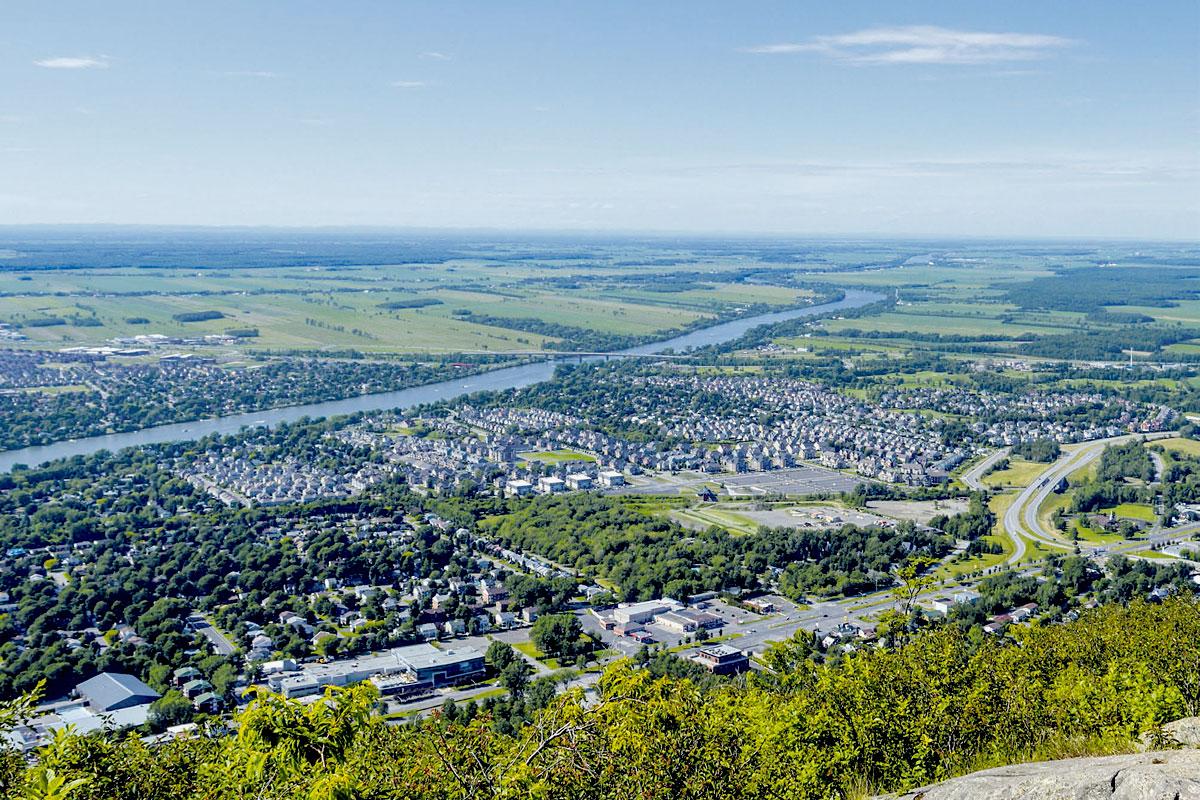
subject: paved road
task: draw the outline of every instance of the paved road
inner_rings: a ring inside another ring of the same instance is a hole
[[[1037,512],[1053,492],[1059,481],[1078,469],[1084,468],[1099,458],[1106,446],[1138,438],[1152,439],[1171,437],[1173,433],[1167,432],[1159,434],[1130,434],[1087,442],[1065,453],[1045,470],[1024,489],[1020,491],[1004,515],[1003,526],[1014,542],[1014,551],[1008,560],[1008,564],[1017,564],[1024,556],[1027,548],[1021,536],[1026,536],[1046,546],[1061,549],[1074,549],[1074,543],[1068,543],[1057,532],[1042,525]],[[1081,541],[1080,547],[1094,548],[1099,546]]]
[[[748,613],[731,619],[721,632],[726,635],[735,634],[728,643],[747,652],[762,653],[771,643],[787,640],[800,631],[829,631],[844,621],[868,627],[879,612],[894,606],[896,600],[889,589],[863,595],[830,601],[818,601],[804,607],[764,616]],[[1017,495],[1004,517],[1004,526],[1014,540],[1014,552],[1007,563],[1015,565],[1024,558],[1028,547],[1024,536],[1048,546],[1069,551],[1075,546],[1042,526],[1037,513],[1060,479],[1093,462],[1107,445],[1137,437],[1162,438],[1171,434],[1132,434],[1085,443],[1068,451]],[[1145,538],[1106,546],[1080,542],[1091,557],[1105,560],[1114,554],[1137,558],[1136,552],[1154,545],[1186,540],[1200,531],[1200,523],[1190,523],[1173,529],[1156,531]],[[425,714],[440,707],[448,699],[464,702],[494,690],[495,684],[464,689],[450,689],[407,703],[394,705],[393,709]],[[632,640],[604,631],[590,614],[581,615],[584,630],[616,651],[616,658],[633,656],[642,647]],[[986,489],[979,480],[990,466],[1009,453],[1005,448],[991,454],[962,475],[963,483],[974,490]],[[936,584],[920,594],[919,601],[957,591],[955,584]],[[599,678],[595,673],[583,673],[568,685],[591,689]],[[495,638],[518,640],[527,637],[527,632],[518,631],[507,634],[495,634]],[[533,661],[540,675],[549,671],[543,664]],[[1027,565],[1021,571],[1031,573],[1041,566]]]
[[[1006,531],[1015,532],[1014,542],[1022,535],[1028,536],[1039,543],[1053,548],[1073,549],[1073,544],[1066,543],[1056,532],[1044,527],[1038,517],[1039,509],[1054,491],[1059,481],[1078,469],[1085,467],[1099,457],[1106,445],[1105,440],[1098,440],[1066,454],[1050,466],[1026,488],[1021,490],[1006,512],[1004,522]],[[1022,541],[1009,560],[1009,564],[1016,564],[1024,554],[1025,547]]]
[[[1153,483],[1161,483],[1166,469],[1165,460],[1158,452],[1148,451],[1155,468],[1155,475]]]
[[[236,651],[234,644],[226,636],[213,626],[204,614],[195,610],[188,618],[188,624],[195,630],[203,635],[211,644],[218,655],[232,656]]]
[[[1011,448],[1005,447],[989,455],[983,460],[962,474],[961,481],[969,488],[976,491],[983,491],[988,488],[982,482],[982,478],[993,465],[1008,455]]]
[[[1108,546],[1104,559],[1111,555],[1125,555],[1132,558],[1145,558],[1138,555],[1137,551],[1146,550],[1155,545],[1171,544],[1185,542],[1191,542],[1194,535],[1200,532],[1200,523],[1189,523],[1184,525],[1169,529],[1157,531],[1143,538],[1118,543]]]

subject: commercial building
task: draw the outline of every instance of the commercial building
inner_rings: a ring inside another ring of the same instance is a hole
[[[704,667],[714,674],[725,675],[738,673],[749,669],[749,658],[743,651],[725,644],[716,644],[698,650],[692,658],[697,663]]]
[[[103,673],[77,685],[74,692],[79,699],[49,703],[39,706],[34,717],[26,721],[21,721],[8,730],[0,732],[0,742],[6,741],[22,753],[30,753],[53,742],[56,732],[69,726],[79,735],[107,729],[121,730],[142,725],[148,720],[151,704],[161,696],[136,677],[121,673]]]
[[[761,614],[767,614],[774,613],[776,609],[775,603],[765,598],[751,598],[742,602],[745,606]]]
[[[680,604],[674,600],[662,599],[622,605],[613,610],[611,614],[612,619],[619,625],[627,626],[632,623],[643,624],[650,622],[657,616],[680,608]]]
[[[694,632],[698,626],[695,620],[690,618],[680,613],[670,612],[658,614],[655,618],[655,623],[660,626],[675,633],[684,634]]]
[[[439,649],[427,644],[416,644],[362,657],[323,664],[306,665],[300,672],[273,675],[268,678],[268,686],[288,697],[298,697],[318,693],[326,686],[343,686],[355,684],[370,679],[389,679],[375,681],[382,692],[385,687],[397,692],[402,687],[415,688],[431,688],[479,677],[484,673],[484,654],[474,648]]]
[[[76,694],[88,703],[89,708],[95,713],[105,713],[148,704],[158,699],[160,695],[149,686],[134,676],[121,673],[102,673],[77,685]]]
[[[709,629],[720,628],[725,625],[725,621],[722,617],[702,611],[686,608],[678,611],[677,614],[690,620],[699,628]]]

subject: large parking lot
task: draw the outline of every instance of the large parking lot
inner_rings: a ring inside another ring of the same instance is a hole
[[[721,618],[726,623],[721,627],[708,630],[708,637],[728,636],[735,633],[738,638],[751,633],[766,633],[765,627],[759,623],[767,623],[781,614],[792,614],[796,609],[795,605],[783,597],[769,596],[763,599],[775,602],[777,607],[775,611],[765,615],[733,606],[717,599],[694,604],[692,608]],[[623,656],[633,656],[642,647],[641,643],[632,638],[604,630],[594,616],[585,612],[581,617],[586,631],[593,635],[599,635],[606,644]],[[686,638],[696,643],[697,648],[704,642],[696,642],[695,633],[682,633],[652,622],[643,626],[645,631],[658,643],[675,648]],[[737,638],[729,642],[737,647]]]
[[[890,525],[892,521],[876,515],[859,511],[828,506],[800,505],[763,510],[737,509],[738,513],[766,527],[807,527],[828,528],[848,524],[861,526],[882,525]]]
[[[609,494],[648,494],[670,495],[698,493],[705,487],[723,486],[726,493],[733,497],[753,497],[767,494],[808,495],[820,493],[838,493],[850,491],[866,481],[862,478],[816,466],[808,466],[763,472],[735,474],[723,473],[711,475],[693,472],[645,474],[629,479],[628,485],[605,490]]]
[[[806,495],[826,492],[837,493],[852,491],[856,486],[865,483],[865,479],[822,468],[809,466],[775,471],[728,476],[719,476],[714,479],[724,485],[726,492],[732,496],[750,496],[767,494]]]

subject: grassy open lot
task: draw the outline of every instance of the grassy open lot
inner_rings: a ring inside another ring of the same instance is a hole
[[[1100,513],[1113,513],[1119,518],[1126,518],[1150,523],[1154,523],[1156,519],[1152,508],[1148,504],[1127,503],[1123,503],[1113,507],[1100,509]]]
[[[1045,471],[1049,465],[1030,461],[1014,456],[1009,456],[1010,465],[1008,469],[993,472],[983,477],[981,482],[990,487],[1027,487]]]
[[[1131,551],[1129,555],[1141,558],[1145,558],[1153,560],[1170,561],[1178,561],[1176,557],[1169,554],[1146,548],[1148,549]],[[1183,561],[1184,565],[1189,562]]]
[[[1155,444],[1161,446],[1167,451],[1173,453],[1179,453],[1190,456],[1196,457],[1200,457],[1200,440],[1176,438],[1162,440],[1156,441]]]
[[[976,557],[956,559],[940,566],[934,573],[935,579],[957,578],[964,574],[988,569],[1004,563],[1013,553],[1013,540],[1003,529],[1002,521],[1004,514],[1015,498],[1014,494],[996,494],[989,499],[989,507],[996,516],[996,521],[992,533],[984,537],[984,541],[1001,546],[1001,552],[996,554],[984,554]]]
[[[1054,382],[1055,388],[1088,388],[1097,387],[1130,389],[1137,388],[1157,387],[1172,388],[1180,386],[1183,382],[1167,378],[1147,379],[1132,381],[1111,379],[1090,379],[1061,379]]]
[[[1093,528],[1077,517],[1076,519],[1068,520],[1066,532],[1060,532],[1061,537],[1065,539],[1070,537],[1071,533],[1075,532],[1081,540],[1099,544],[1111,544],[1122,540],[1121,536]],[[1052,517],[1055,511],[1066,511],[1070,505],[1070,497],[1066,495],[1059,495],[1051,494],[1038,510],[1038,518],[1044,528],[1051,530],[1057,530],[1052,523]]]
[[[530,641],[517,642],[512,645],[515,649],[554,670],[562,669],[564,665],[556,658],[546,656]],[[612,654],[612,650],[604,649],[597,649],[592,654],[597,658],[602,658]],[[588,634],[583,634],[580,641],[586,644],[594,641]]]
[[[925,387],[942,388],[962,384],[967,382],[963,375],[931,370],[921,370],[909,373],[901,373],[887,377],[887,383],[898,386],[907,387]]]
[[[518,456],[525,461],[534,461],[551,464],[572,461],[579,461],[594,462],[595,458],[586,454],[567,449],[560,449],[552,451],[534,451],[519,453]]]
[[[1072,523],[1072,528],[1080,540],[1097,544],[1112,544],[1124,540],[1120,535],[1107,532],[1093,528],[1078,519]]]
[[[713,525],[724,528],[732,533],[746,535],[756,533],[761,524],[748,517],[728,509],[709,506],[678,509],[669,513],[670,517],[676,521],[688,527],[697,528],[706,528]]]
[[[664,515],[675,509],[687,507],[695,502],[692,495],[670,495],[630,494],[620,496],[620,503],[629,509],[650,515]],[[715,484],[712,488],[716,489]]]
[[[0,390],[0,394],[34,394],[55,395],[90,391],[89,387],[79,384],[71,385],[49,386],[23,387]]]

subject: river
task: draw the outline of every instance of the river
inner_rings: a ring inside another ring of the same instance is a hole
[[[0,472],[7,472],[18,464],[36,465],[55,460],[105,450],[115,451],[127,447],[177,441],[195,440],[211,434],[231,434],[249,426],[274,426],[307,417],[318,418],[385,409],[404,409],[428,403],[452,399],[469,393],[520,388],[551,379],[558,362],[547,360],[400,390],[356,396],[340,400],[311,403],[235,414],[227,416],[151,427],[139,430],[57,442],[50,444],[0,452]],[[883,294],[849,288],[842,300],[754,316],[722,323],[658,342],[614,352],[614,355],[646,355],[672,350],[680,352],[734,340],[757,326],[844,309],[853,309],[883,299]],[[604,356],[593,356],[584,360],[595,360]]]

